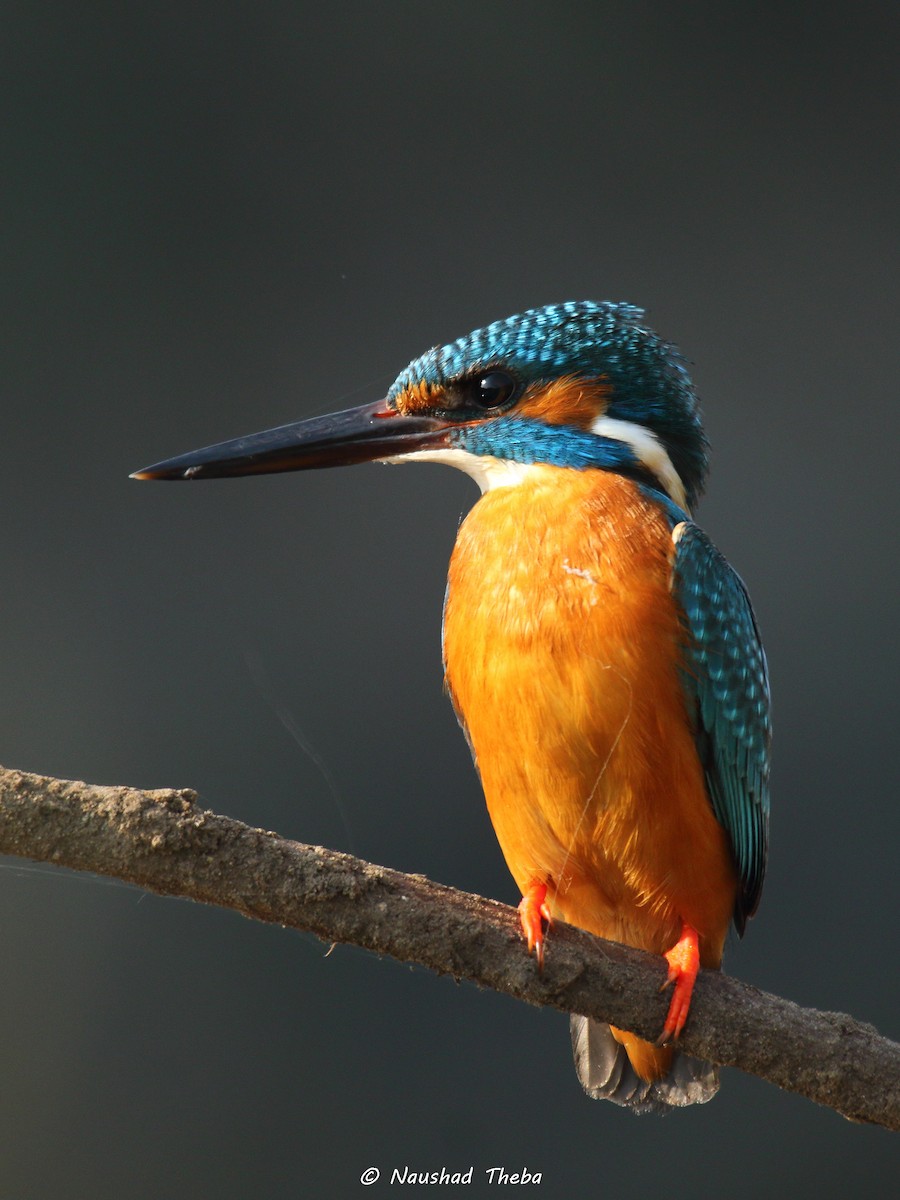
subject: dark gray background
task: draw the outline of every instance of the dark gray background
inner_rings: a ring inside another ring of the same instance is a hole
[[[211,807],[284,833],[515,902],[462,738],[441,689],[439,627],[445,568],[458,520],[478,494],[466,478],[441,468],[375,468],[184,487],[128,483],[128,472],[167,455],[298,417],[377,398],[406,361],[430,345],[531,305],[576,298],[631,299],[693,360],[714,446],[713,482],[698,517],[750,583],[770,655],[777,724],[772,857],[761,913],[726,962],[738,976],[807,1004],[849,1011],[897,1036],[896,508],[896,143],[894,5],[588,4],[235,4],[4,4],[1,72],[3,489],[2,762],[95,782],[194,786]],[[643,1120],[582,1097],[571,1068],[565,1019],[352,950],[249,923],[237,916],[12,861],[2,871],[0,1197],[358,1196],[365,1166],[542,1171],[541,1195],[865,1197],[888,1194],[898,1166],[894,1141],[732,1071],[708,1108]]]

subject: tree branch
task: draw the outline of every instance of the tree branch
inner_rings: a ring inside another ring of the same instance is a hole
[[[542,975],[524,949],[514,908],[326,849],[300,844],[200,808],[192,791],[93,786],[0,768],[0,852],[118,878],[152,891],[234,909],[254,919],[310,931],[329,942],[346,942],[501,991],[527,1002],[600,1018],[652,1040],[662,1027],[669,1001],[659,990],[667,969],[662,959],[555,922]],[[716,972],[704,971],[697,980],[689,1021],[680,1042],[685,1051],[726,1066],[734,1066],[832,1108],[848,1118],[900,1130],[900,1047],[849,1016],[806,1009]]]

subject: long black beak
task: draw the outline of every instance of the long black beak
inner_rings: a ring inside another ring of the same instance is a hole
[[[135,472],[130,478],[145,480],[190,480],[270,473],[353,464],[402,456],[416,450],[444,445],[447,424],[434,417],[399,414],[382,400],[378,402],[326,416],[309,419],[217,444],[167,460]]]

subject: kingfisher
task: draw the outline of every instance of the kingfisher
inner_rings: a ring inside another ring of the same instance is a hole
[[[768,843],[770,716],[766,659],[746,586],[690,515],[706,482],[709,449],[695,390],[681,354],[646,325],[643,310],[626,303],[581,301],[534,308],[428,350],[400,373],[383,400],[213,445],[135,472],[137,479],[192,480],[372,462],[442,462],[470,474],[482,492],[460,528],[451,557],[443,620],[443,659],[447,689],[472,752],[500,847],[522,897],[518,912],[525,940],[540,969],[554,919],[666,957],[671,998],[663,1029],[655,1043],[585,1016],[571,1017],[576,1072],[587,1093],[645,1114],[708,1101],[718,1089],[717,1069],[678,1050],[698,969],[719,969],[730,924],[742,935],[761,898]]]

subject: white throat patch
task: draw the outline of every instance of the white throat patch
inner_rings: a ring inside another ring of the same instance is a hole
[[[452,448],[447,447],[413,452],[397,457],[380,460],[387,463],[434,462],[454,467],[470,475],[478,485],[482,493],[496,488],[518,486],[538,465],[505,460],[489,456],[478,456],[458,447]]]

